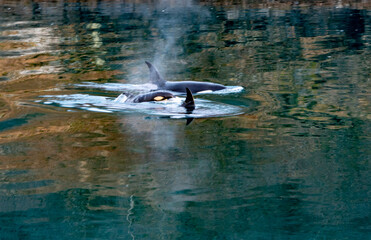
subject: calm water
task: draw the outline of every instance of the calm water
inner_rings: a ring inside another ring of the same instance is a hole
[[[127,1],[88,1],[80,4],[64,1],[44,2],[0,0],[0,239],[369,239],[371,232],[370,182],[371,80],[371,7],[368,2],[347,4],[337,1],[322,5],[254,4],[252,0],[236,5],[183,1]],[[112,111],[99,101],[113,100],[123,91],[137,91],[137,85],[149,83],[145,60],[153,62],[168,80],[186,80],[209,81],[232,86],[242,86],[245,90],[216,94],[202,94],[195,97],[207,110],[186,127],[185,120],[158,116],[159,108],[152,108],[148,111],[129,109]],[[79,96],[71,106],[66,103],[68,98]]]

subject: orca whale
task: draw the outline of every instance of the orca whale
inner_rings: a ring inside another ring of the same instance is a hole
[[[164,79],[162,77],[159,73],[155,66],[154,66],[150,63],[147,61],[145,61],[149,69],[150,73],[150,81],[155,84],[157,85],[158,89],[167,90],[175,92],[185,93],[187,87],[192,93],[196,93],[204,91],[214,91],[221,90],[227,88],[223,85],[214,83],[207,82],[191,81],[167,81]]]
[[[141,103],[141,102],[162,101],[177,97],[170,92],[168,91],[154,91],[152,92],[151,92],[134,96],[129,96],[126,100],[125,102]],[[195,108],[194,98],[190,89],[186,87],[186,94],[187,92],[186,98],[180,106],[181,106],[192,112]]]
[[[142,94],[135,96],[130,96],[127,98],[125,102],[141,103],[142,102],[160,101],[164,101],[168,99],[174,98],[177,96],[174,96],[171,92],[167,91],[155,91],[143,94]],[[186,87],[186,94],[187,92],[186,98],[180,106],[186,108],[186,112],[187,114],[191,114],[195,108],[194,98],[190,89]],[[186,126],[187,125],[188,125],[192,122],[194,118],[187,118]]]

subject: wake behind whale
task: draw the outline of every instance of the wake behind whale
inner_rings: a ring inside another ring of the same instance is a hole
[[[192,118],[199,118],[222,117],[233,116],[243,114],[247,112],[247,108],[244,107],[231,105],[198,98],[193,100],[195,108],[192,111],[181,105],[188,100],[182,97],[177,97],[171,98],[166,101],[149,101],[137,103],[128,101],[128,97],[124,94],[122,94],[117,97],[111,97],[79,93],[81,94],[49,95],[44,95],[34,102],[51,107],[65,108],[69,111],[87,111],[107,113],[114,113],[125,114],[138,113],[148,115],[179,119]]]

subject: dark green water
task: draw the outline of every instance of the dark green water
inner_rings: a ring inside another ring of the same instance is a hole
[[[370,239],[370,193],[371,49],[371,6],[367,3],[354,3],[341,5],[341,1],[325,1],[329,4],[273,4],[261,1],[237,4],[178,1],[140,1],[34,2],[0,1],[0,239]],[[120,92],[105,88],[83,88],[79,84],[94,84],[104,86],[147,83],[149,77],[144,60],[152,61],[168,80],[210,81],[231,86],[243,86],[245,90],[237,93],[197,95],[197,98],[244,108],[244,113],[236,116],[198,118],[186,127],[184,119],[161,118],[141,112],[97,112],[37,103],[42,95],[62,95],[85,94],[115,98]]]

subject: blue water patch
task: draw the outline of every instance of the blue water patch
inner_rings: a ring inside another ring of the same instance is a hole
[[[96,196],[92,190],[80,188],[74,188],[53,193],[41,194],[0,196],[0,203],[7,203],[4,205],[0,206],[0,217],[1,231],[0,239],[84,239],[88,238],[101,239],[132,239],[129,233],[127,215],[128,217],[129,203],[130,199],[126,197],[116,196]],[[110,208],[113,210],[106,210]]]
[[[28,114],[24,116],[23,117],[10,119],[3,121],[0,122],[0,132],[3,131],[7,130],[12,128],[21,126],[27,123],[28,123],[29,120],[39,116],[44,115],[40,113],[35,113],[33,114]]]
[[[0,184],[0,192],[1,190],[5,190],[9,191],[12,190],[12,191],[29,189],[33,189],[47,186],[53,183],[55,181],[49,180],[42,180],[38,181],[22,182],[8,182]]]
[[[5,130],[10,129],[16,126],[20,126],[25,124],[29,121],[25,118],[14,118],[16,119],[11,119],[0,122],[0,131],[4,131]]]
[[[14,194],[27,195],[42,191],[42,189],[47,188],[51,186],[55,183],[55,180],[47,179],[40,179],[37,171],[30,170],[14,169],[9,170],[0,170],[0,195],[3,197],[14,195]],[[0,212],[8,211],[14,206],[8,206],[0,204]]]

